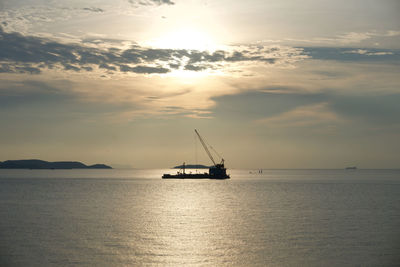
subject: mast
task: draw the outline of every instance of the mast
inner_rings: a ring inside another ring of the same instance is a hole
[[[213,163],[215,167],[216,165],[215,160],[213,158],[211,154],[204,141],[196,129],[195,130],[195,131],[199,139],[205,150],[207,154]]]

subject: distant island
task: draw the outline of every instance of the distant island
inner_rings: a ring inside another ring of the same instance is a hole
[[[197,164],[198,165],[194,164],[185,164],[185,168],[188,169],[207,169],[211,167],[203,165]],[[179,165],[172,168],[176,169],[182,169],[183,167],[183,165]]]
[[[74,161],[49,162],[41,160],[33,159],[28,160],[8,160],[0,163],[0,169],[111,169],[113,168],[104,164],[86,165],[80,162]]]

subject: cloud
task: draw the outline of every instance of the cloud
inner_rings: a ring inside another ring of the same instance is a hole
[[[168,0],[128,0],[129,3],[133,5],[138,5],[149,6],[154,5],[158,6],[163,5],[172,5],[176,4],[172,1]]]
[[[392,55],[395,53],[388,51],[375,51],[375,52],[364,49],[357,49],[355,50],[345,51],[342,53],[348,53],[364,55],[371,56],[379,56],[388,55]]]
[[[194,71],[213,70],[224,68],[228,65],[237,64],[243,62],[257,62],[261,64],[281,66],[289,65],[308,57],[302,53],[304,49],[279,46],[240,46],[234,47],[229,50],[219,50],[214,52],[184,49],[159,49],[133,45],[126,49],[115,47],[110,47],[103,45],[107,40],[98,39],[94,42],[89,42],[90,46],[86,46],[85,43],[64,43],[48,38],[29,36],[14,32],[9,33],[4,31],[0,27],[0,68],[2,72],[19,73],[19,72],[38,73],[46,69],[63,69],[77,72],[101,70],[115,72],[143,74],[160,74],[167,73],[175,69]]]
[[[204,65],[196,64],[198,65],[187,64],[187,66],[186,64],[184,68],[185,70],[196,71],[200,71],[208,69],[210,65],[206,65],[202,64]]]
[[[351,32],[347,33],[337,36],[337,41],[344,44],[359,43],[363,41],[371,38],[371,37],[376,35],[375,33],[367,32]]]
[[[343,61],[352,61],[356,62],[360,61],[369,62],[374,62],[383,61],[387,63],[391,63],[398,64],[400,59],[400,51],[395,49],[358,49],[342,47],[341,48],[333,47],[302,47],[305,54],[309,55],[312,59],[332,60]]]
[[[266,124],[270,126],[277,127],[305,127],[331,123],[334,122],[336,123],[342,120],[333,112],[329,109],[329,105],[326,101],[321,103],[311,105],[301,106],[289,111],[283,113],[276,116],[256,120],[257,123]]]
[[[317,46],[343,47],[347,46],[354,47],[354,45],[365,47],[397,47],[398,40],[400,35],[400,31],[392,30],[386,31],[376,31],[354,32],[348,32],[336,35],[336,36],[319,37],[315,37],[306,39],[299,39],[287,38],[279,42],[285,42],[296,43],[297,45],[302,44]],[[264,40],[259,43],[269,43],[274,42],[274,40]]]
[[[138,12],[146,12],[146,9],[150,9],[160,6],[170,6],[176,4],[170,0],[117,0],[112,2],[106,1],[73,1],[73,4],[69,1],[52,1],[45,0],[41,1],[12,1],[3,8],[0,8],[0,25],[8,32],[13,32],[30,33],[39,31],[48,32],[53,30],[56,34],[62,28],[69,28],[68,23],[63,22],[83,20],[77,30],[77,34],[82,34],[87,26],[90,25],[90,21],[98,21],[99,17],[107,14],[107,21],[113,20],[112,18],[124,16],[138,16]],[[141,7],[141,10],[131,8],[132,6],[137,7]]]
[[[145,74],[158,73],[158,74],[165,73],[169,72],[171,70],[161,67],[156,67],[142,66],[130,67],[126,65],[120,65],[120,70],[123,72],[132,72]]]
[[[274,117],[302,106],[314,105],[323,102],[327,102],[326,98],[323,94],[315,93],[299,93],[299,88],[289,87],[269,87],[265,86],[263,89],[257,90],[252,90],[248,89],[241,93],[233,95],[227,95],[214,98],[213,99],[217,104],[213,111],[220,116],[232,118],[236,120],[261,120],[268,117]]]
[[[100,8],[94,7],[86,7],[81,9],[83,9],[83,10],[97,13],[101,13],[105,11],[104,10]]]
[[[69,83],[64,81],[61,83],[53,82],[52,84],[45,82],[33,80],[23,80],[15,81],[3,80],[0,86],[0,109],[4,112],[18,112],[35,107],[39,110],[43,110],[47,105],[52,103],[57,105],[58,107],[77,100],[76,96],[69,89]],[[24,114],[27,116],[32,113]]]
[[[365,92],[342,93],[333,91],[317,92],[306,92],[300,93],[297,88],[286,87],[273,87],[269,88],[267,87],[262,90],[254,91],[249,91],[233,95],[228,95],[212,98],[217,103],[212,113],[216,117],[220,117],[227,120],[232,119],[236,121],[246,121],[250,120],[258,123],[276,127],[300,127],[338,124],[346,122],[350,122],[355,124],[364,123],[371,125],[387,126],[400,125],[400,107],[398,104],[400,100],[400,93],[386,93],[378,92],[365,94]]]
[[[41,72],[40,68],[34,67],[28,64],[14,64],[0,63],[0,73],[18,73],[22,74],[23,73],[36,74],[40,74]]]
[[[346,33],[331,37],[317,37],[306,39],[296,39],[288,38],[284,40],[299,43],[307,43],[311,44],[328,45],[333,45],[335,46],[340,45],[340,46],[344,45],[357,44],[363,41],[370,39],[375,36],[376,36],[376,33],[366,32],[350,32]],[[268,41],[267,39],[266,42]]]
[[[380,94],[376,94],[353,95],[348,95],[344,96],[340,95],[330,95],[331,108],[338,114],[350,118],[357,120],[367,121],[377,125],[393,125],[395,124],[400,125],[400,117],[397,115],[400,114],[400,93]]]
[[[177,106],[165,106],[161,111],[165,117],[165,115],[171,116],[172,115],[176,116],[176,115],[190,118],[201,119],[208,119],[212,118],[212,114],[211,112],[207,110],[197,109],[188,109]]]
[[[97,16],[106,11],[103,8],[94,6],[78,6],[72,7],[67,5],[63,5],[60,1],[60,3],[53,3],[50,5],[43,5],[39,4],[31,5],[25,3],[17,8],[11,8],[3,10],[0,10],[0,24],[7,32],[21,32],[26,33],[35,27],[43,28],[43,26],[55,24],[59,22],[74,20],[81,18],[87,18],[89,14],[87,13],[92,13],[91,16]]]
[[[396,36],[400,36],[400,31],[389,30],[388,32],[387,30],[386,36],[390,36],[391,37]]]
[[[185,95],[191,92],[193,90],[187,89],[183,89],[185,90],[180,90],[172,92],[164,93],[160,93],[156,96],[153,95],[148,97],[146,98],[151,101],[174,97]],[[165,108],[172,109],[181,109],[181,107],[175,106],[168,106]]]

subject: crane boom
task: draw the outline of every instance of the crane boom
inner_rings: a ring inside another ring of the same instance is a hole
[[[215,167],[216,163],[211,154],[204,141],[196,129],[195,130],[195,131],[199,139],[205,150],[212,162],[213,162],[213,163]]]

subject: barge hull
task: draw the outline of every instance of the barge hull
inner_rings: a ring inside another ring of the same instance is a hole
[[[206,174],[179,174],[173,175],[169,174],[165,174],[161,177],[164,179],[219,179],[217,180],[229,179],[230,177],[229,175],[223,176],[216,176],[205,173]]]

